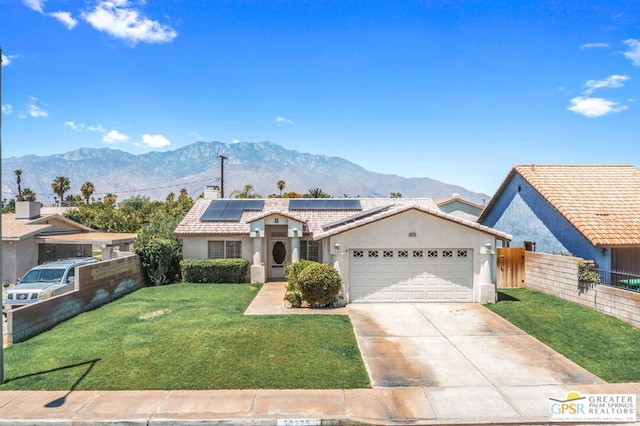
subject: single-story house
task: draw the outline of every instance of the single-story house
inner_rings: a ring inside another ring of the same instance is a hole
[[[106,259],[114,257],[114,251],[126,252],[130,251],[136,234],[126,233],[107,233],[97,232],[92,229],[58,214],[41,215],[41,203],[30,201],[18,201],[15,214],[2,214],[2,281],[13,283],[31,268],[44,262],[71,257],[92,256],[93,248],[99,248],[102,252],[102,258]]]
[[[640,273],[640,170],[632,165],[515,165],[508,174],[478,220],[480,224],[498,229],[513,236],[511,244],[515,246],[524,246],[530,250],[548,253],[565,253],[593,261],[601,268]]]
[[[429,198],[378,198],[310,199],[304,198],[220,199],[215,191],[205,191],[205,197],[198,200],[173,233],[183,239],[183,257],[196,259],[217,258],[244,258],[250,262],[250,282],[284,281],[286,265],[301,259],[311,260],[333,265],[338,271],[343,282],[342,295],[346,302],[425,301],[490,302],[495,300],[495,254],[496,240],[510,240],[507,234],[443,212]]]
[[[484,205],[480,205],[460,197],[459,193],[454,193],[451,197],[436,199],[434,201],[441,211],[456,216],[473,221],[476,221],[484,209]]]

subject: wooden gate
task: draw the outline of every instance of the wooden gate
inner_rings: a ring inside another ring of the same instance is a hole
[[[525,274],[525,247],[517,247],[515,248],[497,248],[497,288],[524,288],[525,286],[524,278]]]

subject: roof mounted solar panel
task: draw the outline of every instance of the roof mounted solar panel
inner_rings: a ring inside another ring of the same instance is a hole
[[[264,208],[265,200],[254,199],[252,200],[245,200],[244,208],[242,208],[246,211],[260,211]]]
[[[212,201],[200,218],[201,221],[240,221],[244,211],[260,211],[264,206],[264,200],[249,200],[240,199],[236,200],[220,200]]]
[[[360,200],[350,199],[291,199],[289,202],[289,209],[292,210],[362,210]]]
[[[387,210],[394,205],[389,205],[379,206],[356,214],[334,222],[332,222],[323,226],[323,230],[327,231],[327,230],[331,229],[354,222]]]

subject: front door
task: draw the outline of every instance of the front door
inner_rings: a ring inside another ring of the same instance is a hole
[[[288,263],[288,241],[285,239],[274,239],[270,241],[270,256],[269,265],[270,263],[269,276],[270,279],[284,279],[285,275],[285,268]]]

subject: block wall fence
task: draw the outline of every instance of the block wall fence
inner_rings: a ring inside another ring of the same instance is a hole
[[[21,342],[47,330],[62,322],[88,310],[94,309],[146,285],[147,281],[141,262],[138,256],[134,254],[78,267],[76,272],[76,289],[32,305],[24,306],[7,312],[7,339],[9,344]]]
[[[527,288],[536,290],[573,302],[592,308],[604,313],[618,318],[636,327],[640,327],[640,293],[604,285],[597,285],[590,287],[580,287],[577,278],[578,265],[583,259],[574,257],[533,252],[527,251],[525,255],[525,284]]]

